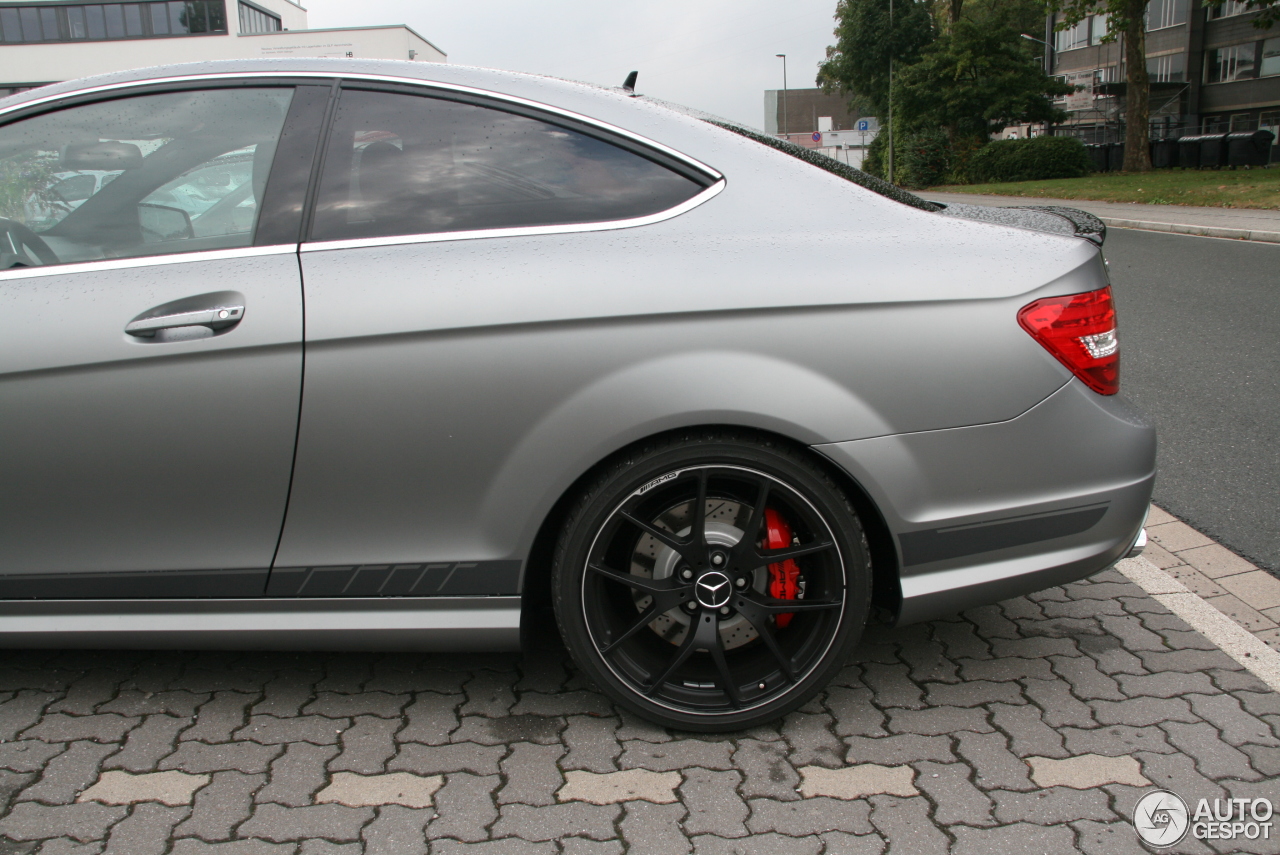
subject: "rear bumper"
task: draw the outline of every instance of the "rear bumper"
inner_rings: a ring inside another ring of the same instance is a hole
[[[1074,380],[1016,419],[994,424],[890,436],[816,446],[860,483],[879,508],[896,542],[901,590],[900,624],[932,619],[1089,576],[1126,557],[1139,538],[1155,481],[1156,431],[1133,405],[1119,396],[1101,397]]]

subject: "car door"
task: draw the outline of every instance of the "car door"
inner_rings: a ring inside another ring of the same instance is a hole
[[[292,150],[311,152],[329,87],[272,86],[228,84],[218,88],[113,92],[110,98],[28,113],[0,126],[0,174],[5,180],[0,240],[0,598],[261,596],[278,540],[289,486],[298,414],[302,363],[302,297],[295,249],[300,198],[285,200],[267,183],[274,157]],[[96,176],[96,193],[68,201],[56,191],[76,175]]]
[[[295,476],[288,515],[268,594],[284,596],[366,595],[463,596],[516,594],[521,564],[516,545],[529,521],[493,509],[492,497],[527,429],[588,379],[582,373],[619,357],[617,352],[564,347],[561,324],[598,310],[574,302],[581,290],[564,279],[602,271],[608,259],[595,256],[603,230],[661,219],[711,194],[717,177],[606,131],[537,109],[420,87],[396,89],[352,82],[340,94],[323,163],[311,233],[301,252],[307,308],[307,365]],[[610,335],[592,327],[582,335]]]

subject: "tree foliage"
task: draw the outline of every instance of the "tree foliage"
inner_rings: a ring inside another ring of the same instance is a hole
[[[918,60],[921,52],[936,36],[928,5],[914,0],[839,0],[836,10],[836,44],[827,48],[827,59],[820,65],[817,82],[825,91],[841,91],[849,95],[857,107],[878,117],[888,117],[890,59],[900,69]],[[890,27],[890,3],[894,8]]]
[[[887,120],[889,113],[889,60],[894,61],[893,123],[902,145],[894,143],[895,153],[910,148],[910,155],[895,164],[895,179],[922,187],[943,170],[962,170],[970,154],[987,140],[990,133],[1012,123],[1060,121],[1066,116],[1052,106],[1051,97],[1071,91],[1071,87],[1047,76],[1031,45],[1018,35],[1044,19],[1043,0],[894,0],[892,29],[890,25],[890,0],[840,0],[836,12],[836,44],[829,48],[817,81],[827,91],[840,91],[850,96],[853,106]],[[869,152],[868,168],[875,169],[880,162],[882,145]]]
[[[0,217],[26,224],[32,211],[65,213],[70,210],[65,201],[60,198],[52,188],[58,179],[54,171],[57,164],[56,155],[46,152],[36,151],[23,153],[0,159]]]
[[[1039,60],[1026,49],[1027,42],[997,13],[986,11],[973,17],[965,16],[924,50],[918,62],[901,70],[896,82],[899,112],[905,126],[912,129],[945,128],[952,137],[984,137],[1010,124],[1064,121],[1066,114],[1052,106],[1051,96],[1069,93],[1074,88],[1046,75]]]

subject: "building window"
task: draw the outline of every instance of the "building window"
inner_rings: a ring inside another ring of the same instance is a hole
[[[1280,75],[1280,38],[1270,38],[1263,42],[1260,70],[1261,77]]]
[[[1105,14],[1091,16],[1091,32],[1090,45],[1096,45],[1101,44],[1103,40],[1109,33],[1109,15]],[[1152,4],[1161,0],[1151,0]]]
[[[1259,129],[1264,130],[1268,130],[1275,135],[1275,139],[1273,143],[1280,141],[1280,111],[1265,111],[1260,114],[1259,121]]]
[[[1065,73],[1058,76],[1061,81],[1077,87],[1077,91],[1071,95],[1056,96],[1054,100],[1056,104],[1073,111],[1094,109],[1094,99],[1099,96],[1097,89],[1099,85],[1107,82],[1114,75],[1114,67]]]
[[[1256,130],[1254,116],[1249,113],[1232,114],[1230,121],[1230,132],[1244,132]]]
[[[1224,2],[1214,6],[1209,6],[1207,10],[1209,19],[1212,20],[1235,16],[1244,14],[1249,11],[1245,0],[1224,0]]]
[[[1182,53],[1172,54],[1148,58],[1147,63],[1147,69],[1151,82],[1162,83],[1180,83],[1185,82],[1186,74],[1186,55]]]
[[[1255,64],[1256,42],[1208,50],[1205,59],[1205,83],[1219,83],[1255,78],[1256,62]]]
[[[7,44],[58,41],[88,41],[160,37],[227,32],[224,1],[220,0],[177,0],[172,2],[119,3],[0,7],[0,41]]]
[[[1089,42],[1089,18],[1085,18],[1078,23],[1066,29],[1057,31],[1056,36],[1056,50],[1063,51],[1088,46]]]
[[[277,32],[282,31],[282,23],[280,18],[256,7],[240,1],[238,6],[240,34],[249,34]]]
[[[1186,24],[1188,15],[1189,0],[1150,0],[1146,15],[1146,29],[1149,31]]]

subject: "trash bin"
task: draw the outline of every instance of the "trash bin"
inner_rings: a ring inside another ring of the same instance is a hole
[[[1123,168],[1125,147],[1124,143],[1112,143],[1107,145],[1108,153],[1108,171],[1121,171]]]
[[[1182,136],[1178,141],[1178,165],[1183,168],[1200,168],[1200,144],[1202,137],[1198,135]]]
[[[1179,165],[1179,142],[1175,139],[1163,139],[1151,141],[1151,160],[1153,168],[1160,169],[1172,168]]]
[[[1089,144],[1085,146],[1091,161],[1093,172],[1104,172],[1108,170],[1108,148],[1106,144]]]
[[[1226,135],[1227,164],[1231,166],[1264,166],[1269,164],[1271,147],[1276,135],[1266,130],[1256,130],[1258,131],[1230,133]]]
[[[1227,165],[1227,149],[1226,138],[1230,135],[1225,133],[1204,135],[1200,137],[1200,167],[1221,167]]]

